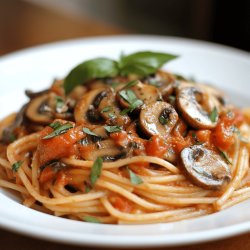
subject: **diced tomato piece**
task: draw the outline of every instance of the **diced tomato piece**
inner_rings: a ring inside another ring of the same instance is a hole
[[[146,170],[150,165],[150,163],[146,162],[139,162],[137,163],[133,163],[128,165],[129,169],[130,169],[137,174],[142,175],[148,175],[148,172]]]
[[[207,143],[209,146],[211,143],[211,131],[209,130],[199,130],[195,132],[196,137],[198,141],[199,142],[203,143]]]
[[[133,204],[130,201],[123,197],[119,196],[115,196],[111,197],[111,202],[115,208],[122,212],[129,213],[131,212],[133,208]]]
[[[110,136],[118,146],[126,147],[128,144],[130,140],[129,139],[128,135],[126,131],[123,131],[119,132],[111,133]]]
[[[56,173],[52,168],[53,167],[48,167],[50,166],[46,167],[45,167],[41,173],[39,179],[40,183],[42,184],[51,180],[55,177]]]
[[[146,154],[152,156],[154,156],[162,158],[166,152],[166,151],[168,147],[165,142],[164,139],[156,135],[155,135],[150,138],[151,139],[147,142],[146,147]]]
[[[38,147],[37,149],[39,157],[40,165],[42,165],[52,160],[70,156],[76,154],[76,150],[74,146],[75,143],[79,140],[83,138],[84,136],[83,132],[81,131],[77,128],[73,128],[69,130],[65,133],[54,137],[49,139],[44,139],[42,138],[49,134],[54,130],[50,127],[45,127],[40,133],[40,139],[38,143]]]
[[[219,121],[217,125],[213,131],[213,141],[216,147],[220,148],[222,150],[227,150],[234,144],[235,140],[234,132],[233,127],[241,123],[244,119],[243,115],[239,112],[238,111],[234,111],[228,114],[224,114],[221,116]]]

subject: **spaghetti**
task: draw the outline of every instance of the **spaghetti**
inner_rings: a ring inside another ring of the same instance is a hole
[[[228,102],[222,92],[210,86],[192,81],[171,73],[159,70],[142,75],[134,72],[96,75],[79,79],[79,74],[89,74],[84,67],[86,63],[81,65],[82,73],[79,67],[72,70],[65,80],[56,80],[49,89],[38,93],[26,91],[29,101],[17,114],[12,114],[0,122],[1,141],[0,150],[0,186],[19,192],[25,206],[50,214],[71,219],[92,222],[120,224],[138,224],[176,221],[206,215],[234,205],[250,197],[249,141],[250,137],[250,111],[240,110]],[[70,80],[74,74],[78,74],[76,84]],[[100,66],[95,60],[91,61],[98,70]]]

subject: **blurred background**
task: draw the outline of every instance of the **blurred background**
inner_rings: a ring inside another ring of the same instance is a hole
[[[106,35],[129,34],[150,34],[176,36],[205,40],[228,45],[245,50],[250,51],[250,0],[233,1],[223,0],[164,0],[0,0],[0,55],[31,46],[65,39],[94,36]]]

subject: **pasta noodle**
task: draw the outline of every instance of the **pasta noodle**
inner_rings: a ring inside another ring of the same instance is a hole
[[[174,74],[157,69],[154,73],[143,77],[133,74],[104,77],[95,76],[80,84],[76,84],[68,91],[67,83],[69,76],[64,80],[56,80],[48,90],[37,93],[27,92],[30,100],[19,112],[8,116],[0,122],[0,186],[19,193],[24,205],[42,212],[69,219],[103,223],[122,224],[140,224],[170,222],[198,217],[224,209],[250,198],[250,171],[249,167],[250,133],[250,109],[241,110],[226,101],[223,93],[213,87],[188,80]]]

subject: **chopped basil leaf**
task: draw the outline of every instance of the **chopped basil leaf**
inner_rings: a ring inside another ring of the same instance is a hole
[[[114,119],[116,118],[116,115],[112,114],[114,113],[110,113],[108,114],[109,118]]]
[[[191,132],[193,133],[191,134],[193,139],[194,139],[196,145],[202,145],[203,143],[199,141],[195,132]]]
[[[99,136],[93,132],[88,128],[85,127],[81,130],[83,130],[83,132],[89,135],[94,136]]]
[[[84,181],[85,189],[85,193],[89,193],[90,192],[92,188],[91,187],[91,183],[90,185],[89,181]]]
[[[100,176],[101,174],[103,161],[101,157],[98,157],[95,161],[91,169],[90,178],[90,182],[92,187],[93,187]]]
[[[226,153],[218,148],[218,150],[220,154],[227,164],[232,164],[231,160]]]
[[[216,107],[214,107],[210,115],[210,119],[212,122],[216,122],[218,118],[218,112]]]
[[[48,135],[42,138],[45,139],[49,139],[65,133],[70,129],[74,127],[73,126],[71,123],[60,124],[59,128],[57,125],[53,132]]]
[[[17,139],[15,135],[12,133],[9,135],[9,140],[11,143],[15,141]]]
[[[137,80],[132,80],[134,81],[130,81],[129,84],[128,82],[124,88],[129,88],[135,86],[137,84],[138,84],[139,81]]]
[[[104,126],[105,130],[110,133],[117,132],[121,132],[122,131],[122,127],[120,126]]]
[[[161,84],[159,80],[153,79],[149,79],[148,81],[148,85],[149,84],[158,88],[159,86],[160,88]]]
[[[111,106],[108,106],[104,107],[101,111],[102,113],[111,111],[113,107]]]
[[[121,112],[122,115],[127,114],[125,113],[131,112],[135,109],[143,104],[143,101],[137,98],[133,90],[129,89],[125,90],[123,90],[119,93],[122,98],[129,103],[130,107],[122,111]]]
[[[162,125],[166,125],[168,123],[168,119],[164,118],[166,117],[161,116],[159,117],[159,121]]]
[[[92,223],[101,223],[96,217],[88,216],[84,216],[83,219],[84,221]]]
[[[61,109],[64,105],[64,101],[63,101],[62,97],[58,96],[55,97],[56,105],[56,109],[57,111]]]
[[[181,80],[188,81],[188,79],[182,75],[176,73],[174,74],[173,74],[177,80]]]
[[[15,162],[12,166],[12,170],[15,172],[17,172],[21,165],[22,165],[23,161],[19,161]]]
[[[50,124],[48,125],[55,130],[61,126],[62,124],[61,123],[57,121],[58,122],[54,122]]]
[[[128,168],[129,175],[131,183],[135,185],[142,184],[143,182],[143,180],[131,170]]]
[[[120,113],[122,115],[124,115],[130,112],[132,110],[129,108],[125,108],[127,109],[123,109]]]
[[[111,88],[116,89],[118,87],[120,83],[118,82],[113,82],[109,85],[111,85]]]
[[[169,95],[168,98],[168,100],[172,106],[175,102],[176,98],[174,95]]]

